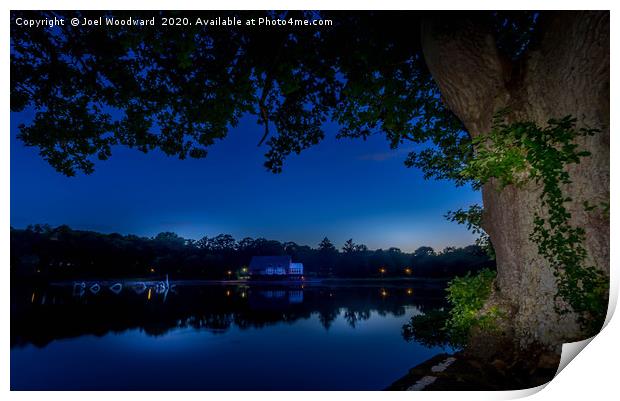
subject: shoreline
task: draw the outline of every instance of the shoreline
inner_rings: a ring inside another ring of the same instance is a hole
[[[522,390],[539,386],[550,382],[555,376],[559,363],[559,359],[551,361],[541,358],[535,365],[525,368],[514,362],[510,364],[501,359],[495,359],[491,362],[473,357],[462,350],[451,354],[447,353],[441,353],[415,366],[385,389],[389,391],[491,391]]]
[[[226,280],[204,279],[181,279],[169,280],[170,284],[187,286],[196,285],[305,285],[354,285],[358,286],[361,284],[375,285],[384,284],[392,285],[405,283],[443,284],[453,278],[424,278],[412,277],[410,278],[388,278],[384,279],[364,278],[310,278],[302,280]],[[120,283],[124,285],[130,285],[142,282],[157,282],[164,281],[166,277],[138,277],[136,278],[78,278],[62,280],[55,280],[47,283],[51,285],[58,286],[72,285],[76,282],[85,282],[90,283],[97,282],[103,284],[111,284]]]

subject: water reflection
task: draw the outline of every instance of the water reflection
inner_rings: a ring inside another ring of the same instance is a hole
[[[11,292],[11,389],[31,390],[286,390],[378,390],[386,387],[413,366],[445,350],[415,341],[407,342],[401,335],[403,325],[415,314],[443,306],[445,292],[442,287],[429,283],[401,285],[318,285],[314,283],[293,286],[277,285],[196,285],[192,283],[173,283],[166,289],[147,283],[144,287],[124,282],[120,289],[114,282],[100,282],[98,292],[89,291],[93,284],[24,288],[13,288]]]
[[[29,344],[44,347],[54,340],[91,334],[102,336],[110,332],[117,333],[138,328],[149,336],[160,336],[178,328],[192,328],[221,334],[235,326],[241,329],[258,328],[282,322],[290,323],[316,315],[325,330],[329,330],[335,320],[342,315],[350,327],[354,328],[361,322],[369,319],[374,310],[380,315],[404,316],[406,306],[415,306],[422,312],[443,306],[445,292],[441,286],[421,282],[418,287],[393,285],[380,287],[300,285],[293,286],[203,285],[179,284],[164,288],[138,284],[128,285],[79,283],[78,285],[50,286],[39,288],[16,288],[11,291],[11,347],[20,347]]]

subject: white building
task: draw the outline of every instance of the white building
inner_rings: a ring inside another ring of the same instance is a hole
[[[250,262],[249,273],[251,277],[264,276],[269,276],[271,277],[276,276],[280,277],[287,276],[303,276],[303,263],[293,263],[291,256],[254,256]]]
[[[303,264],[301,263],[295,263],[291,262],[289,266],[289,275],[295,275],[299,276],[303,275]]]

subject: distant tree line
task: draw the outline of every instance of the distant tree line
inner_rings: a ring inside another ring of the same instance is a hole
[[[162,232],[151,238],[117,234],[106,234],[90,231],[74,230],[64,224],[54,228],[47,225],[33,225],[23,229],[11,229],[11,250],[10,265],[12,278],[58,279],[81,277],[85,278],[161,276],[166,273],[176,278],[194,278],[217,279],[237,277],[242,268],[249,265],[252,256],[271,255],[290,255],[294,261],[304,263],[305,275],[325,277],[375,278],[408,277],[447,278],[488,267],[494,268],[495,263],[478,245],[472,245],[461,248],[448,247],[439,252],[428,246],[420,247],[410,254],[397,248],[370,250],[366,245],[354,243],[351,238],[339,249],[326,237],[314,248],[296,243],[248,237],[238,240],[227,234],[222,234],[197,240],[183,238],[172,232]]]

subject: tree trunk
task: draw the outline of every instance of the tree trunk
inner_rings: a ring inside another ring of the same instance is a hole
[[[570,225],[584,227],[586,234],[585,248],[591,263],[609,274],[609,220],[600,208],[590,212],[584,211],[583,202],[596,203],[609,201],[609,12],[556,12],[540,15],[541,31],[538,42],[518,61],[514,63],[502,56],[497,48],[491,26],[474,14],[452,19],[440,14],[422,23],[422,43],[426,62],[441,91],[444,101],[463,123],[472,137],[489,132],[494,112],[508,107],[508,122],[531,121],[544,127],[549,119],[573,115],[578,125],[601,129],[601,134],[581,139],[578,144],[592,155],[568,167],[572,183],[562,190],[574,200],[567,207],[571,214]],[[497,257],[497,289],[492,302],[509,304],[514,312],[512,319],[515,338],[522,348],[534,343],[556,347],[561,343],[583,339],[585,334],[577,323],[575,314],[559,315],[555,308],[556,281],[550,266],[538,253],[537,246],[529,240],[535,212],[541,212],[539,187],[532,183],[523,188],[507,187],[500,191],[494,182],[485,183],[482,193],[484,208],[483,224],[493,243]]]

